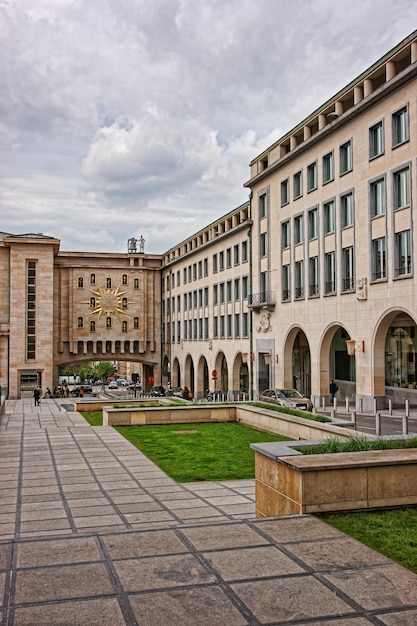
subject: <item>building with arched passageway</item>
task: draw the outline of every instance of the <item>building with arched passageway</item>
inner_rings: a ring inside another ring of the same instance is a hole
[[[146,378],[167,386],[188,386],[198,398],[209,389],[254,398],[267,387],[294,387],[318,403],[329,396],[329,379],[337,380],[339,399],[352,398],[362,407],[385,406],[388,397],[399,403],[406,397],[417,406],[417,321],[415,209],[417,194],[417,32],[413,33],[251,161],[247,201],[159,256],[130,250],[126,254],[60,253],[58,240],[38,235],[1,235],[0,258],[3,279],[0,285],[0,383],[13,397],[40,378],[43,386],[54,384],[60,364],[74,360],[131,360],[143,363]]]

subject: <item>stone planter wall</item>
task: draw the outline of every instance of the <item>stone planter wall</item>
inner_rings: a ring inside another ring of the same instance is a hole
[[[359,510],[417,505],[417,449],[410,449],[343,453],[316,455],[304,455],[292,449],[297,442],[290,444],[271,443],[251,444],[256,454],[256,515],[260,517],[305,514],[335,511]]]

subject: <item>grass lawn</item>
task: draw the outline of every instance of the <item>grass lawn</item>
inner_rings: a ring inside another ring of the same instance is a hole
[[[117,430],[165,472],[177,482],[211,481],[224,480],[246,479],[255,477],[255,454],[248,444],[265,441],[285,441],[286,438],[256,430],[238,423],[200,423],[198,424],[181,424],[138,427],[134,426],[116,427]]]
[[[366,512],[359,512],[323,514],[318,516],[328,523],[412,571],[417,573],[417,508],[400,509]]]

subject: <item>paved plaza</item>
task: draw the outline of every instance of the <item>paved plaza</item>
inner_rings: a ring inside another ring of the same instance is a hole
[[[40,407],[34,407],[32,398],[8,401],[5,413],[0,418],[0,613],[2,626],[181,626],[231,626],[267,624],[328,624],[334,626],[363,626],[370,624],[413,626],[417,623],[417,576],[314,517],[304,516],[258,519],[254,516],[254,480],[177,484],[111,427],[90,427],[74,409],[71,401],[43,400]]]

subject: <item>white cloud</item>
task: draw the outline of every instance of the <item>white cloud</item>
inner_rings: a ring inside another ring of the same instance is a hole
[[[407,35],[416,17],[416,5],[406,0],[351,0],[348,6],[329,0],[226,0],[26,0],[0,2],[0,156],[0,192],[1,230],[17,232],[35,230],[62,238],[62,250],[124,250],[128,237],[141,233],[146,238],[146,251],[162,252],[244,201],[248,194],[242,185],[249,177],[248,163],[261,151]]]

